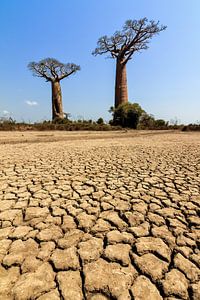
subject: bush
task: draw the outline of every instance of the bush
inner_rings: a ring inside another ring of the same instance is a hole
[[[162,119],[155,119],[153,115],[150,115],[146,113],[143,113],[140,118],[138,126],[138,129],[157,129],[161,130],[164,129],[168,129],[168,122]]]
[[[59,118],[55,118],[52,122],[52,123],[57,124],[67,124],[72,121],[69,120],[69,118],[70,114],[68,113],[64,113],[64,118],[63,119]]]
[[[150,115],[145,112],[140,116],[138,127],[138,129],[152,129],[154,126],[155,119],[154,119],[153,115]]]
[[[5,117],[0,117],[0,130],[13,130],[16,125],[16,121],[14,120],[10,117],[9,118]]]
[[[181,131],[189,131],[189,127],[186,125],[182,127]]]
[[[164,121],[166,120],[160,119],[156,119],[154,123],[155,128],[162,129],[166,129],[168,126],[168,122]]]
[[[113,125],[119,125],[119,126],[131,128],[136,129],[141,115],[144,111],[140,106],[138,103],[128,103],[130,102],[119,105],[116,109],[111,108],[110,111],[112,111],[113,115]]]
[[[106,124],[98,124],[89,120],[76,121],[60,122],[60,121],[56,123],[51,121],[46,121],[39,123],[30,124],[22,123],[17,123],[13,121],[7,121],[3,120],[5,121],[0,121],[0,131],[28,131],[26,130],[43,131],[59,130],[66,131],[79,131],[77,130],[103,131],[119,130],[123,129],[120,127],[116,127]]]
[[[104,124],[104,122],[103,118],[100,117],[96,122],[96,123],[100,125]]]
[[[200,124],[190,124],[182,127],[182,131],[200,131]]]

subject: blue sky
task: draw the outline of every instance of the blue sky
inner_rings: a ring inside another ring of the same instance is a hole
[[[103,35],[112,35],[116,30],[120,30],[127,19],[138,19],[144,17],[149,19],[160,20],[161,24],[167,25],[168,29],[152,39],[148,50],[134,56],[127,66],[128,78],[129,100],[133,102],[138,102],[147,112],[152,114],[157,118],[168,120],[177,119],[181,122],[187,123],[200,121],[200,17],[200,0],[100,0],[0,0],[0,25],[1,31],[0,64],[0,116],[9,114],[19,121],[38,121],[51,118],[51,85],[41,78],[33,77],[26,65],[31,61],[38,61],[47,57],[53,57],[63,62],[72,62],[81,65],[81,71],[65,79],[61,83],[62,87],[64,111],[71,113],[73,118],[96,119],[101,116],[107,120],[111,118],[108,108],[114,104],[115,61],[101,56],[94,57],[90,54],[95,49],[98,38]]]

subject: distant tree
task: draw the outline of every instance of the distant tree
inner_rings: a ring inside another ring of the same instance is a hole
[[[138,125],[139,129],[152,129],[154,127],[155,121],[154,116],[146,113],[145,111],[144,113],[142,113],[139,120],[139,124]]]
[[[113,109],[113,120],[112,124],[115,125],[119,125],[123,127],[133,128],[136,129],[139,121],[140,116],[144,113],[144,111],[138,103],[131,103],[127,102],[119,105],[117,108]]]
[[[168,127],[168,122],[162,119],[155,119],[153,115],[150,115],[145,112],[140,116],[138,127],[138,129],[167,129]]]
[[[79,70],[80,70],[80,66],[76,65],[77,64],[70,63],[64,64],[53,58],[47,58],[37,62],[31,62],[28,64],[28,68],[32,71],[34,76],[40,77],[44,78],[47,82],[51,82],[52,90],[52,120],[59,119],[64,119],[65,116],[63,110],[62,100],[62,96],[60,82],[63,79],[69,76]]]
[[[163,129],[167,128],[168,124],[169,123],[162,119],[156,119],[155,122],[155,127],[159,129]]]
[[[100,125],[104,124],[104,121],[102,117],[100,117],[97,121],[96,123]]]
[[[152,37],[162,31],[166,29],[166,26],[159,26],[159,22],[152,21],[148,21],[147,17],[139,20],[127,20],[121,31],[116,31],[113,36],[109,37],[105,35],[99,39],[97,43],[97,48],[91,53],[95,56],[101,54],[109,53],[111,58],[116,58],[116,70],[115,93],[115,108],[117,108],[120,104],[128,102],[127,76],[126,75],[126,66],[127,62],[131,59],[134,53],[144,50],[148,49],[148,44]]]

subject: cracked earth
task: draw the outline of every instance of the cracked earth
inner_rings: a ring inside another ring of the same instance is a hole
[[[119,138],[112,138],[112,134],[99,134],[94,138],[82,138],[73,140],[68,137],[51,142],[51,134],[45,141],[23,142],[17,143],[17,138],[13,140],[0,136],[0,300],[24,300],[28,299],[49,300],[67,299],[72,300],[86,299],[97,300],[115,299],[122,300],[151,300],[200,299],[200,167],[200,133],[183,133],[139,134],[119,133]],[[14,137],[16,133],[8,133]]]

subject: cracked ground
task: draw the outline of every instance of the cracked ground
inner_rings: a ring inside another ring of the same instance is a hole
[[[49,300],[57,300],[61,299],[76,300],[86,299],[97,300],[115,299],[124,300],[151,300],[200,299],[200,188],[200,133],[162,133],[156,134],[151,132],[144,134],[117,133],[106,133],[87,135],[78,133],[74,140],[70,134],[63,133],[59,140],[47,134],[36,139],[27,138],[29,134],[10,133],[0,137],[0,300],[24,300],[28,299]]]

